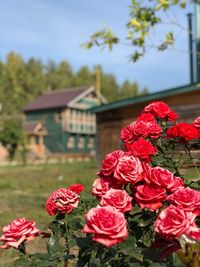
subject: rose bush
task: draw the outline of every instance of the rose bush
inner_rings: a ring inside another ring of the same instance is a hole
[[[200,266],[200,186],[199,178],[193,181],[186,179],[179,172],[182,162],[181,153],[179,158],[173,157],[178,143],[181,148],[192,161],[198,172],[196,164],[191,157],[192,141],[200,139],[200,116],[190,124],[184,122],[176,123],[178,116],[168,105],[159,101],[147,105],[135,121],[121,129],[120,134],[124,149],[114,151],[105,156],[92,186],[93,199],[88,198],[81,200],[79,195],[85,188],[79,184],[59,189],[52,193],[46,202],[46,209],[50,216],[54,216],[49,226],[50,231],[45,233],[38,230],[33,223],[24,219],[16,220],[10,225],[3,228],[3,235],[0,240],[2,243],[1,248],[15,247],[25,254],[25,250],[20,249],[25,246],[25,241],[29,241],[38,235],[47,238],[47,252],[27,255],[21,255],[16,263],[20,266],[57,266],[59,262],[64,262],[64,266],[68,266],[68,261],[72,261],[73,266],[91,266],[95,267],[106,266],[117,267],[121,266],[166,267],[177,267],[182,266],[195,267]],[[77,250],[78,246],[79,252],[71,253]]]

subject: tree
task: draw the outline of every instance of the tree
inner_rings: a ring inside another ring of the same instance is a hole
[[[87,66],[84,66],[80,68],[76,74],[74,78],[74,83],[72,83],[76,86],[87,85],[87,86],[91,85],[95,83],[95,79],[94,72],[91,72]]]
[[[25,133],[23,129],[22,122],[22,120],[18,117],[5,117],[4,119],[0,121],[0,140],[1,144],[7,148],[9,153],[9,157],[12,161],[14,157],[17,149],[20,145],[21,147],[21,151],[24,151],[25,149]],[[22,156],[24,156],[23,154],[22,152]]]
[[[57,64],[53,61],[49,61],[46,67],[46,88],[49,88],[53,90],[58,89],[62,89],[71,87],[73,84],[73,74],[72,69],[70,65],[67,61],[62,61],[58,64]]]
[[[142,56],[143,56],[148,48],[155,48],[161,51],[165,50],[170,47],[173,47],[174,43],[174,32],[170,31],[164,32],[161,42],[154,43],[151,38],[152,29],[162,24],[172,24],[182,29],[184,28],[179,22],[173,8],[176,7],[179,9],[184,9],[189,1],[183,0],[148,0],[144,1],[138,0],[132,0],[129,9],[129,18],[126,24],[127,29],[125,41],[115,34],[113,33],[112,29],[107,28],[96,32],[92,34],[89,41],[83,44],[85,48],[89,49],[94,46],[107,47],[112,50],[113,46],[119,43],[132,46],[133,51],[130,56],[130,60],[134,62],[138,60]],[[171,14],[168,13],[172,10]]]

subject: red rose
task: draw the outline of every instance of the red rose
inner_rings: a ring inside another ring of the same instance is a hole
[[[146,178],[147,183],[151,183],[168,189],[173,187],[174,185],[174,175],[170,171],[165,169],[158,166],[150,169]]]
[[[114,207],[121,212],[125,213],[126,212],[130,211],[132,208],[132,196],[131,198],[125,190],[110,189],[110,190],[105,193],[102,197],[100,204],[102,206],[107,206],[109,205]]]
[[[162,119],[168,119],[166,120],[172,121],[176,120],[178,117],[178,116],[175,112],[170,109],[168,105],[163,102],[159,101],[155,101],[157,102],[154,102],[145,107],[144,112],[145,113],[150,113],[155,116]]]
[[[179,177],[175,177],[173,178],[174,182],[173,180],[173,185],[167,189],[171,190],[170,191],[170,192],[174,192],[179,189],[182,188],[186,187],[185,186],[183,179]]]
[[[124,217],[123,213],[119,212],[118,210],[111,206],[107,206],[103,207],[97,207],[90,210],[86,215],[86,224],[83,229],[83,232],[86,233],[94,234],[93,239],[93,240],[102,244],[108,247],[112,246],[116,244],[124,241],[128,234],[127,226],[127,222]]]
[[[188,140],[194,139],[199,137],[199,133],[197,129],[191,124],[185,123],[180,123],[175,126],[179,127],[179,137],[180,137],[185,140],[190,141]]]
[[[168,121],[172,122],[178,119],[179,115],[178,117],[178,114],[173,111],[171,111],[168,115]]]
[[[170,206],[163,210],[159,215],[155,223],[155,231],[167,239],[172,239],[180,237],[182,234],[189,235],[193,230],[197,228],[195,224],[195,219],[196,215],[190,212],[186,212],[183,210],[175,206],[171,205]]]
[[[141,163],[139,159],[132,156],[124,155],[126,156],[121,157],[118,162],[114,173],[114,178],[118,179],[120,182],[126,184],[130,182],[130,183],[134,184],[142,180],[143,178],[142,173],[143,175],[143,169]]]
[[[174,138],[179,137],[180,139],[188,141],[192,139],[199,138],[199,131],[191,124],[186,123],[182,122],[183,123],[176,124],[176,125],[172,127],[167,130],[167,138]]]
[[[0,247],[1,248],[9,248],[13,247],[14,248],[18,248],[20,244],[21,244],[26,241],[30,241],[40,234],[40,230],[35,227],[36,222],[27,220],[24,218],[20,218],[22,219],[14,219],[12,223],[8,225],[3,227],[3,234],[0,239],[1,243],[2,241],[3,243]]]
[[[151,142],[145,140],[145,139],[142,138],[138,140],[131,144],[125,144],[125,146],[127,150],[128,151],[136,157],[141,158],[139,159],[145,160],[149,162],[150,161],[150,157],[156,155],[157,150],[151,143]]]
[[[148,136],[152,138],[159,138],[161,136],[162,130],[162,129],[158,124],[154,123],[149,123],[148,126]]]
[[[175,126],[177,125],[173,126],[167,129],[167,130],[166,134],[168,139],[175,138],[179,136],[179,130],[177,126]]]
[[[148,123],[143,121],[137,121],[133,123],[132,124],[132,128],[134,136],[135,141],[136,140],[142,137],[145,138],[148,136],[149,132],[148,127]]]
[[[131,124],[121,129],[120,134],[120,136],[121,140],[125,142],[126,143],[128,143],[134,141],[135,137],[134,133],[133,132],[133,128]]]
[[[168,196],[167,200],[171,203],[179,208],[184,210],[187,211],[192,212],[196,214],[200,215],[200,192],[191,188],[187,187],[188,188],[181,188],[176,191],[172,194]]]
[[[61,188],[54,192],[48,199],[46,203],[46,209],[48,213],[52,216],[59,212],[63,214],[66,214],[71,213],[73,209],[77,207],[79,202],[79,198],[78,194],[71,190],[67,188]]]
[[[162,118],[162,119],[167,117],[171,110],[170,109],[168,105],[163,102],[159,101],[155,102],[154,102],[145,107],[144,112],[148,112],[152,114],[157,117]]]
[[[74,184],[72,185],[71,185],[67,188],[72,191],[73,191],[77,194],[78,194],[83,191],[84,191],[84,186],[81,184]]]
[[[155,123],[155,117],[150,113],[142,113],[137,119],[137,121],[141,121]]]
[[[102,163],[102,166],[98,174],[101,176],[109,176],[113,174],[117,163],[120,157],[121,158],[124,154],[125,153],[121,150],[118,150],[114,151],[106,155],[106,156]]]
[[[166,193],[165,189],[154,185],[149,184],[146,184],[142,185],[136,186],[136,191],[135,198],[141,209],[147,208],[151,210],[157,210],[162,207],[162,202],[165,201],[166,197]]]

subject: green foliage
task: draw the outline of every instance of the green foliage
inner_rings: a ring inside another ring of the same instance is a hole
[[[107,47],[112,51],[113,46],[119,43],[129,45],[133,48],[133,52],[130,56],[130,60],[134,62],[141,58],[145,53],[148,47],[155,48],[160,51],[166,50],[168,48],[173,46],[175,41],[173,32],[164,32],[164,35],[162,37],[163,40],[153,44],[151,34],[155,28],[163,23],[163,18],[164,13],[169,20],[167,23],[177,25],[175,26],[181,27],[178,22],[174,11],[173,7],[176,6],[181,9],[185,9],[187,1],[183,0],[180,1],[176,0],[150,0],[146,1],[136,0],[132,0],[129,6],[129,18],[126,24],[127,27],[126,32],[126,42],[120,37],[113,33],[111,29],[104,29],[96,32],[91,35],[89,41],[84,43],[82,47],[89,49],[95,46],[101,47],[103,48]],[[172,8],[173,10],[173,14],[172,19],[168,14]]]
[[[31,57],[28,61],[24,61],[22,57],[18,54],[12,52],[7,55],[6,62],[0,61],[0,96],[2,107],[2,114],[15,114],[21,112],[21,109],[28,103],[48,90],[65,89],[78,86],[88,86],[95,85],[95,70],[91,70],[86,66],[81,67],[75,74],[69,64],[65,59],[59,63],[55,63],[54,61],[49,61],[46,65],[39,60]],[[121,86],[118,85],[116,78],[113,74],[104,73],[103,69],[101,69],[102,75],[101,83],[102,87],[102,93],[108,101],[113,101],[124,98],[143,94],[144,90],[148,93],[148,89],[141,90],[139,86],[136,82],[131,83],[127,81],[132,89],[130,94],[126,84]]]
[[[13,118],[6,118],[1,121],[0,122],[0,141],[4,147],[5,146],[8,149],[9,155],[10,160],[12,160],[14,157],[17,149],[19,146],[22,152],[23,160],[25,160],[25,146],[26,138],[25,133],[23,129],[22,123],[22,119],[18,117],[16,118],[11,117]]]

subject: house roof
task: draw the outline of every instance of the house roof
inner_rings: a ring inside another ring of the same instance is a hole
[[[191,92],[196,90],[200,90],[200,84],[190,84],[188,85],[182,86],[166,90],[153,93],[143,96],[141,96],[125,99],[109,103],[109,104],[102,105],[98,107],[92,108],[91,111],[97,113],[103,112],[105,111],[112,110],[126,106],[127,106],[144,102],[154,101],[160,99],[167,97],[173,96],[184,93]]]
[[[26,112],[30,111],[41,110],[57,108],[66,107],[72,100],[80,95],[85,91],[88,90],[88,87],[84,86],[82,87],[78,87],[66,89],[59,90],[48,92],[43,95],[39,97],[34,101],[23,108],[23,111]]]

